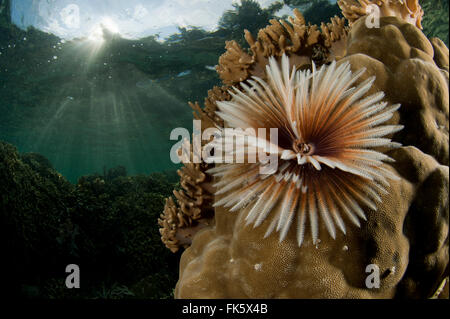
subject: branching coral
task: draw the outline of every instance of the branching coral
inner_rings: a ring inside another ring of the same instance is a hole
[[[227,87],[215,87],[208,91],[208,96],[204,101],[205,107],[202,109],[198,103],[188,103],[194,111],[194,119],[202,121],[202,127],[206,129],[206,128],[217,127],[215,126],[223,127],[223,122],[217,114],[215,113],[217,109],[216,102],[219,101],[225,101],[230,99],[230,96],[227,90]]]
[[[183,190],[173,190],[177,205],[172,198],[166,199],[165,208],[158,221],[160,228],[161,238],[163,242],[172,252],[176,252],[181,247],[187,248],[191,243],[193,237],[200,229],[212,224],[213,210],[212,204],[213,198],[213,189],[211,185],[212,179],[210,175],[206,174],[206,170],[211,167],[204,163],[194,163],[193,158],[195,154],[193,151],[193,145],[187,144],[189,157],[181,160],[185,165],[178,172],[180,179],[180,184]],[[191,108],[194,110],[194,118],[201,121],[203,129],[219,126],[223,126],[223,122],[216,113],[216,101],[221,100],[223,101],[231,99],[225,87],[215,87],[208,92],[208,96],[205,100],[205,107],[202,109],[198,103],[190,103]],[[183,154],[179,152],[180,157]]]
[[[250,47],[250,52],[246,53],[234,40],[226,43],[226,51],[219,59],[218,73],[225,84],[230,85],[234,85],[249,78],[251,74],[264,78],[265,74],[265,67],[270,56],[280,56],[284,53],[291,55],[292,63],[299,68],[304,68],[310,66],[312,62],[321,65],[326,62],[331,52],[336,59],[344,55],[343,48],[344,50],[343,42],[345,42],[348,29],[345,25],[345,20],[337,17],[332,19],[330,23],[321,25],[322,33],[316,25],[306,25],[305,19],[299,11],[295,8],[294,13],[294,17],[290,17],[288,21],[274,19],[270,21],[271,24],[258,32],[258,36],[256,41],[248,31],[245,32],[245,37]]]
[[[212,209],[212,201],[213,197],[211,191],[207,185],[209,182],[210,177],[204,173],[208,166],[203,163],[193,163],[186,163],[184,167],[178,171],[180,178],[180,183],[183,190],[175,190],[173,192],[179,206],[176,205],[172,198],[166,199],[164,211],[158,220],[162,242],[173,252],[178,251],[179,247],[188,247],[191,243],[192,239],[196,232],[205,226],[210,225],[213,214]]]

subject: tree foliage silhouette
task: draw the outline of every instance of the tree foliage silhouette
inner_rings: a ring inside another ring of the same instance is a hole
[[[233,9],[225,12],[219,20],[219,29],[228,31],[230,37],[234,39],[242,40],[245,28],[255,36],[258,30],[266,26],[269,22],[269,20],[275,18],[275,14],[283,7],[283,3],[279,2],[275,2],[268,7],[263,9],[259,3],[253,0],[242,0],[241,3],[237,3],[233,4]]]
[[[331,3],[327,0],[284,0],[284,4],[292,8],[298,8],[303,14],[307,23],[315,24],[319,25],[323,22],[328,22],[330,18],[334,17],[335,15],[342,16],[341,11],[336,3]]]

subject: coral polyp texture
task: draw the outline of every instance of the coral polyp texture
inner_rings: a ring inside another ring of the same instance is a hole
[[[179,196],[178,205],[169,201],[166,209],[174,215],[208,216],[209,222],[186,240],[182,239],[186,226],[171,229],[172,248],[186,247],[180,259],[180,276],[174,293],[177,298],[448,298],[449,222],[449,50],[439,38],[428,39],[420,29],[421,9],[418,1],[343,1],[338,2],[347,20],[336,18],[319,26],[309,25],[298,11],[288,21],[271,20],[269,26],[260,30],[256,39],[247,32],[245,36],[250,48],[246,51],[235,42],[227,42],[217,70],[225,86],[211,90],[204,109],[193,103],[197,118],[207,127],[279,128],[279,140],[273,153],[279,160],[277,171],[260,180],[256,169],[259,164],[194,164],[185,164],[183,179],[189,180],[201,173],[206,177],[196,183],[196,191],[185,198]],[[368,28],[364,6],[377,5],[380,10],[379,28]],[[379,270],[379,288],[367,285],[369,264]],[[253,136],[253,145],[260,147],[259,139]],[[256,186],[259,197],[251,198]],[[313,236],[302,236],[309,228]],[[213,197],[202,202],[205,193]],[[200,209],[193,215],[189,209]]]
[[[177,252],[180,247],[189,247],[195,234],[204,227],[210,225],[213,214],[212,200],[213,196],[213,191],[211,185],[212,177],[205,172],[211,166],[205,163],[194,163],[191,161],[187,163],[177,172],[180,177],[180,185],[182,189],[173,191],[177,203],[171,198],[166,199],[166,204],[163,212],[158,220],[162,242],[173,252]],[[207,93],[209,93],[208,97],[205,101],[205,108],[202,109],[197,103],[190,103],[191,108],[194,110],[194,119],[201,120],[203,128],[207,128],[219,126],[223,126],[221,119],[215,114],[216,108],[215,102],[220,99],[223,100],[229,99],[229,95],[223,88],[215,87]],[[194,149],[189,145],[190,151]]]
[[[336,226],[345,234],[346,230],[343,216],[359,227],[358,218],[367,219],[359,202],[376,211],[376,203],[381,201],[378,193],[386,193],[385,187],[389,187],[388,179],[396,179],[395,175],[383,167],[382,161],[393,161],[389,156],[370,148],[400,146],[384,136],[402,130],[402,125],[380,125],[391,118],[400,105],[388,106],[386,102],[382,102],[383,92],[378,92],[361,99],[369,90],[374,80],[374,76],[360,83],[356,88],[353,84],[366,70],[362,69],[353,74],[348,63],[344,63],[337,67],[335,61],[329,66],[324,65],[318,70],[299,71],[290,66],[289,58],[283,54],[280,68],[275,58],[271,57],[267,69],[267,82],[257,77],[241,84],[242,92],[237,89],[230,93],[233,97],[231,101],[218,102],[219,115],[228,127],[241,129],[232,134],[224,134],[212,143],[215,151],[231,158],[238,153],[248,159],[258,153],[275,155],[276,163],[272,169],[260,158],[257,163],[235,163],[222,165],[207,171],[220,179],[215,185],[217,195],[227,194],[213,204],[230,208],[230,213],[247,207],[246,224],[253,223],[256,228],[270,215],[274,215],[264,237],[269,236],[275,228],[280,234],[280,242],[286,237],[292,223],[296,220],[297,240],[300,247],[304,239],[306,220],[309,220],[313,243],[317,242],[319,215],[331,237],[336,238]],[[256,135],[259,129],[274,129],[278,140],[276,145],[270,145],[268,134]]]

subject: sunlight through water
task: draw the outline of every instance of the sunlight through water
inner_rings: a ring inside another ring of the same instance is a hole
[[[101,22],[96,25],[91,31],[88,37],[88,40],[98,43],[103,43],[104,41],[104,31],[110,32],[111,34],[115,34],[120,35],[119,28],[115,22],[110,18],[106,17],[101,20]]]

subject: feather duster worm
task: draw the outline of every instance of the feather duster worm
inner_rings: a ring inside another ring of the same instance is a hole
[[[389,184],[387,179],[398,179],[393,173],[383,167],[383,161],[393,161],[386,155],[371,148],[378,147],[396,147],[400,145],[385,137],[402,129],[402,125],[380,125],[391,118],[400,105],[389,106],[383,101],[384,93],[380,92],[363,98],[373,84],[375,77],[369,78],[356,86],[352,86],[365,70],[353,73],[348,62],[337,66],[335,62],[316,70],[313,63],[312,70],[300,71],[290,67],[289,58],[283,54],[280,68],[275,57],[270,57],[266,70],[267,82],[257,77],[241,83],[242,91],[234,88],[231,101],[217,102],[218,114],[229,128],[242,128],[233,137],[223,133],[210,144],[217,153],[233,156],[242,155],[248,160],[257,153],[275,156],[278,164],[275,170],[261,174],[261,168],[267,167],[267,161],[222,164],[211,169],[207,172],[219,178],[216,184],[216,195],[223,195],[213,206],[227,206],[231,212],[247,208],[246,222],[257,227],[270,215],[274,216],[266,232],[266,238],[275,230],[280,232],[280,242],[284,239],[296,218],[297,240],[300,247],[303,242],[308,219],[314,244],[318,238],[319,215],[332,238],[336,237],[336,225],[345,235],[346,231],[344,216],[359,227],[359,219],[367,219],[361,205],[377,210],[376,202],[381,201],[379,194],[385,192]],[[250,133],[260,128],[278,128],[278,144],[270,143],[267,137]]]

